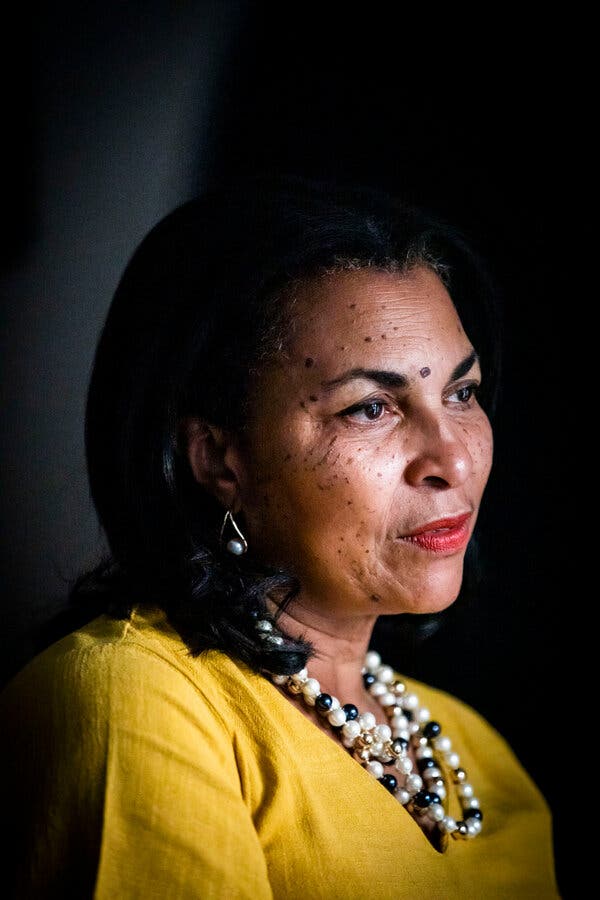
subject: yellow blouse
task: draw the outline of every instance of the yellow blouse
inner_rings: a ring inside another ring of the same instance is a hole
[[[476,712],[448,694],[407,679],[453,741],[479,797],[485,818],[483,834],[468,842],[445,839],[442,853],[433,847],[407,811],[335,741],[321,731],[264,677],[220,652],[211,651],[194,660],[160,611],[138,609],[127,623],[102,616],[39,655],[5,688],[0,705],[5,760],[2,774],[10,795],[1,813],[14,838],[9,865],[18,870],[15,897],[140,898],[229,898],[292,900],[382,900],[386,898],[461,898],[557,898],[553,869],[550,816],[544,800],[503,739]],[[449,811],[459,817],[453,791],[449,791]]]

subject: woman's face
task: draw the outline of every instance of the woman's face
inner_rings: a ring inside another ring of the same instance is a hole
[[[488,419],[475,398],[482,372],[446,288],[433,272],[421,266],[403,275],[365,269],[340,273],[304,283],[296,292],[295,323],[284,351],[255,378],[251,395],[249,425],[240,448],[238,477],[245,535],[252,551],[271,564],[291,567],[302,580],[301,602],[342,616],[435,612],[454,601],[460,588],[466,546],[473,529],[492,461],[492,435]]]

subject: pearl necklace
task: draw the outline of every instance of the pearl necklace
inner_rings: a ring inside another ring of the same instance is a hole
[[[430,710],[421,706],[416,694],[409,691],[404,683],[396,678],[392,668],[382,663],[380,655],[373,650],[366,653],[362,674],[365,686],[371,695],[377,699],[390,724],[378,724],[372,712],[360,713],[354,704],[348,702],[342,706],[336,697],[322,691],[319,682],[309,676],[306,667],[291,675],[280,675],[265,671],[274,684],[285,687],[291,695],[299,695],[326,720],[355,759],[415,816],[424,816],[436,824],[442,834],[450,834],[456,839],[472,839],[481,832],[483,815],[478,800],[449,738],[441,734],[441,726],[430,718]],[[451,771],[451,776],[461,806],[463,819],[457,821],[446,813],[442,801],[448,796],[442,765],[442,759]],[[255,626],[262,640],[277,645],[284,644],[284,639],[268,619],[260,619]],[[409,746],[414,747],[418,773],[413,771],[413,763],[408,754]],[[398,776],[384,772],[384,764],[393,764]]]

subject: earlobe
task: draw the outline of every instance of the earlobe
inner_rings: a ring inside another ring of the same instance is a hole
[[[228,464],[227,458],[231,443],[231,438],[223,428],[211,424],[197,417],[187,417],[180,422],[178,442],[181,454],[187,457],[194,479],[228,509],[233,509],[237,506],[239,494],[239,483],[235,472]]]

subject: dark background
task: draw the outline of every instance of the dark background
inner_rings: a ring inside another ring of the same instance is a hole
[[[437,632],[425,642],[400,641],[385,626],[377,637],[387,662],[468,700],[504,734],[553,807],[560,879],[567,892],[564,778],[557,778],[557,688],[569,643],[562,618],[564,582],[560,537],[566,514],[560,420],[565,398],[555,367],[560,335],[552,305],[557,302],[550,237],[561,217],[560,198],[569,174],[566,160],[555,153],[561,107],[555,63],[539,22],[528,31],[491,12],[487,22],[444,21],[426,12],[419,20],[394,5],[372,3],[358,14],[341,5],[227,2],[88,4],[85,10],[63,4],[32,25],[22,21],[11,36],[20,52],[3,77],[5,160],[1,353],[4,424],[2,436],[3,677],[8,677],[33,653],[35,631],[64,606],[69,582],[98,556],[102,541],[88,493],[83,450],[83,419],[86,389],[95,346],[116,283],[137,242],[162,215],[216,179],[241,171],[282,170],[382,186],[445,216],[465,230],[488,259],[504,294],[505,357],[501,404],[495,421],[496,457],[479,528],[486,574],[477,603],[457,605]]]

